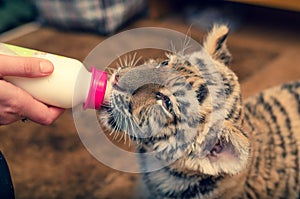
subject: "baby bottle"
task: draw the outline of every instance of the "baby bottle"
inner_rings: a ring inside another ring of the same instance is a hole
[[[93,66],[90,73],[81,62],[75,59],[70,58],[25,48],[2,43],[0,43],[0,54],[13,55],[18,56],[37,57],[47,59],[53,63],[54,67],[53,73],[45,77],[32,78],[9,76],[3,77],[3,78],[28,92],[36,99],[41,101],[49,105],[65,108],[70,108],[77,105],[82,104],[84,109],[99,109],[103,101],[105,93],[107,80],[107,73],[104,71],[98,70]],[[76,97],[73,98],[75,90],[76,86]]]

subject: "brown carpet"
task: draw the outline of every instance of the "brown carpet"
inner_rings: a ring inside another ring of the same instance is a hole
[[[20,122],[7,126],[0,126],[0,149],[7,159],[11,171],[17,199],[34,198],[78,198],[131,198],[135,182],[139,176],[135,175],[116,171],[103,165],[90,155],[81,142],[77,134],[73,121],[71,111],[67,110],[54,124],[48,127],[37,125],[30,122],[24,123]],[[228,45],[234,57],[231,67],[238,75],[242,84],[243,95],[248,96],[268,87],[284,82],[300,78],[300,45],[299,30],[292,25],[286,26],[276,23],[272,25],[269,21],[262,22],[258,20],[251,19],[243,24],[241,28],[230,35]],[[67,32],[45,27],[36,31],[11,41],[9,43],[67,56],[82,60],[86,57],[89,52],[106,37],[88,33]],[[130,27],[155,26],[166,27],[186,33],[190,26],[172,18],[166,18],[160,21],[153,21],[145,19],[133,23]],[[205,32],[192,28],[192,37],[201,42]]]

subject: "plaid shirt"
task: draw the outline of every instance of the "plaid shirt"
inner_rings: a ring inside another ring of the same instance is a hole
[[[47,23],[70,29],[82,29],[96,31],[102,34],[107,34],[112,33],[118,29],[122,24],[135,15],[143,11],[146,6],[146,0],[33,0],[33,1],[40,13],[41,19]]]

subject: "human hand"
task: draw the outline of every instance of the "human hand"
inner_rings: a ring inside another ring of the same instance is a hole
[[[63,113],[64,109],[59,108],[47,105],[35,99],[28,93],[22,89],[8,82],[3,79],[4,76],[16,76],[33,78],[46,76],[52,73],[54,68],[51,62],[47,60],[39,58],[19,57],[16,56],[0,55],[0,125],[10,124],[23,118],[27,118],[37,123],[44,125],[49,125],[52,123]]]

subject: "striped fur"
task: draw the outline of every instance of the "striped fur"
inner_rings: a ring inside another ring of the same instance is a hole
[[[300,133],[296,131],[300,128],[300,82],[289,83],[263,92],[249,99],[242,103],[240,88],[237,77],[226,65],[232,57],[226,47],[226,40],[228,33],[228,28],[222,25],[213,27],[204,44],[204,48],[197,52],[187,55],[169,55],[166,61],[158,63],[152,60],[140,66],[135,67],[127,66],[120,69],[111,77],[109,91],[105,98],[107,105],[98,111],[99,121],[116,133],[125,132],[138,143],[137,150],[142,153],[155,152],[155,159],[167,165],[158,170],[143,173],[141,187],[145,188],[141,193],[140,198],[184,198],[188,199],[201,198],[300,198],[300,175],[299,168],[300,160],[299,149]],[[151,171],[152,160],[142,155],[140,159],[141,171]]]

